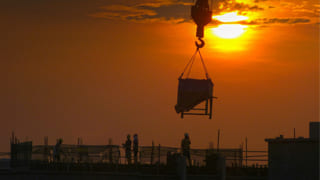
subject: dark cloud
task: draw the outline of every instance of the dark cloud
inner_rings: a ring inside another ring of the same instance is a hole
[[[268,18],[264,18],[262,19],[258,19],[251,21],[244,21],[240,22],[241,24],[250,25],[258,25],[275,24],[298,24],[309,23],[310,21],[310,19],[300,18]]]
[[[261,11],[265,9],[260,7],[256,5],[254,6],[249,7],[249,10],[252,11]]]
[[[90,16],[98,18],[113,19],[120,19],[124,20],[135,19],[141,19],[146,16],[153,16],[157,13],[151,10],[135,7],[130,6],[118,5],[111,5],[109,6],[100,7],[103,11],[96,13],[91,14]]]
[[[271,18],[273,19],[268,19],[264,21],[264,24],[270,24],[281,23],[292,24],[303,23],[307,23],[311,21],[309,19],[299,18],[287,18],[283,19],[279,18]]]
[[[233,11],[237,10],[241,12],[242,11],[260,11],[264,10],[264,9],[256,5],[252,6],[249,5],[244,3],[232,3],[234,4],[230,5],[230,10]]]
[[[189,21],[191,20],[190,11],[190,5],[182,4],[171,4],[173,5],[169,5],[157,7],[147,7],[146,9],[152,10],[157,13],[155,15],[149,18],[171,19],[170,20],[174,19],[178,19],[183,20],[183,22]],[[179,22],[181,22],[180,20]]]
[[[159,21],[172,23],[176,23],[191,22],[190,11],[191,5],[194,5],[188,0],[155,0],[151,1],[143,0],[138,0],[128,5],[122,0],[120,4],[114,3],[108,4],[99,8],[98,12],[89,14],[91,17],[115,20],[113,19],[138,22],[154,22]],[[251,5],[246,3],[240,3],[235,0],[216,0],[211,4],[213,15],[217,15],[228,12],[233,12],[237,10],[238,14],[245,15],[249,12],[262,11],[265,9],[255,4]],[[299,17],[309,17],[307,16],[298,16],[299,18],[292,18],[289,14],[289,18],[267,18],[241,22],[241,24],[254,25],[286,24],[310,23],[312,20],[305,18],[301,18]],[[223,22],[216,22],[214,21],[210,24],[220,24]],[[255,3],[261,2],[267,0],[256,0]],[[275,8],[275,6],[266,6],[269,8]],[[305,13],[307,11],[302,11]]]
[[[190,13],[190,9],[194,2],[187,0],[156,0],[150,1],[138,0],[135,4],[125,5],[124,3],[118,4],[109,4],[100,8],[99,12],[93,13],[89,15],[92,17],[108,19],[117,19],[135,21],[145,22],[156,21],[168,21],[176,23],[187,22],[191,21]],[[223,12],[228,12],[237,11],[241,14],[247,11],[260,11],[264,9],[256,5],[251,6],[251,5],[243,3],[239,3],[234,0],[215,0],[211,6],[212,7],[213,15],[218,15]]]
[[[240,13],[242,13],[246,11],[261,11],[265,9],[257,5],[253,5],[253,6],[249,4],[245,3],[240,3],[235,0],[215,0],[217,1],[213,1],[212,9],[214,14],[219,14],[222,12],[228,12],[237,11]]]
[[[179,23],[191,20],[189,14],[191,3],[175,0],[157,0],[159,1],[145,2],[141,2],[130,6],[126,5],[122,5],[118,4],[105,6],[100,8],[99,12],[93,13],[89,15],[92,17],[108,19],[118,19],[139,22],[143,22],[166,21],[168,22]]]

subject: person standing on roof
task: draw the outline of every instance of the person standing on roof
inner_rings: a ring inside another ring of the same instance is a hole
[[[133,145],[134,159],[134,163],[137,164],[138,149],[138,143],[139,145],[138,140],[138,135],[136,134],[134,134],[133,139]]]
[[[55,162],[59,162],[60,160],[61,146],[63,140],[60,138],[61,139],[57,139],[57,142],[55,146],[54,145],[53,154],[54,160]]]
[[[128,164],[131,164],[131,146],[132,142],[131,141],[129,133],[127,136],[127,140],[126,141],[124,145],[123,143],[123,147],[125,148],[125,150],[126,157]]]
[[[191,143],[188,133],[185,133],[185,136],[181,143],[181,147],[183,155],[188,159],[189,166],[191,166],[191,162],[190,151],[190,145]]]

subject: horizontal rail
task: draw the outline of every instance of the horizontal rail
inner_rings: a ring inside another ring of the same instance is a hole
[[[253,156],[246,156],[247,158],[254,157],[268,157],[268,155],[257,155]]]
[[[244,151],[242,152],[255,153],[268,153],[268,151]]]
[[[266,159],[231,159],[228,158],[224,160],[228,160],[239,161],[239,160],[246,161],[269,161]]]

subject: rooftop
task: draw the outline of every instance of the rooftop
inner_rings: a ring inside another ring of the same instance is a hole
[[[318,142],[319,144],[319,139],[307,138],[302,137],[294,138],[284,138],[284,137],[280,135],[280,137],[272,138],[265,139],[266,142],[271,143],[296,143],[311,142]]]

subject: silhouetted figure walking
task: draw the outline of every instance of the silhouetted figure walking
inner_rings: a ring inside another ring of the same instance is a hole
[[[123,143],[123,145],[125,149],[126,158],[129,165],[130,163],[131,165],[131,142],[132,144],[129,133],[127,136],[127,140],[126,141],[124,145]]]
[[[58,139],[56,145],[54,147],[53,153],[53,157],[55,162],[59,162],[60,161],[60,157],[61,149],[62,139]]]
[[[134,134],[133,139],[133,145],[134,159],[134,163],[137,164],[138,149],[139,145],[138,147],[139,144],[138,139],[138,135],[136,134]]]
[[[191,162],[190,151],[190,145],[191,143],[188,133],[185,133],[185,136],[181,143],[181,147],[183,154],[188,160],[189,166],[191,166]]]

